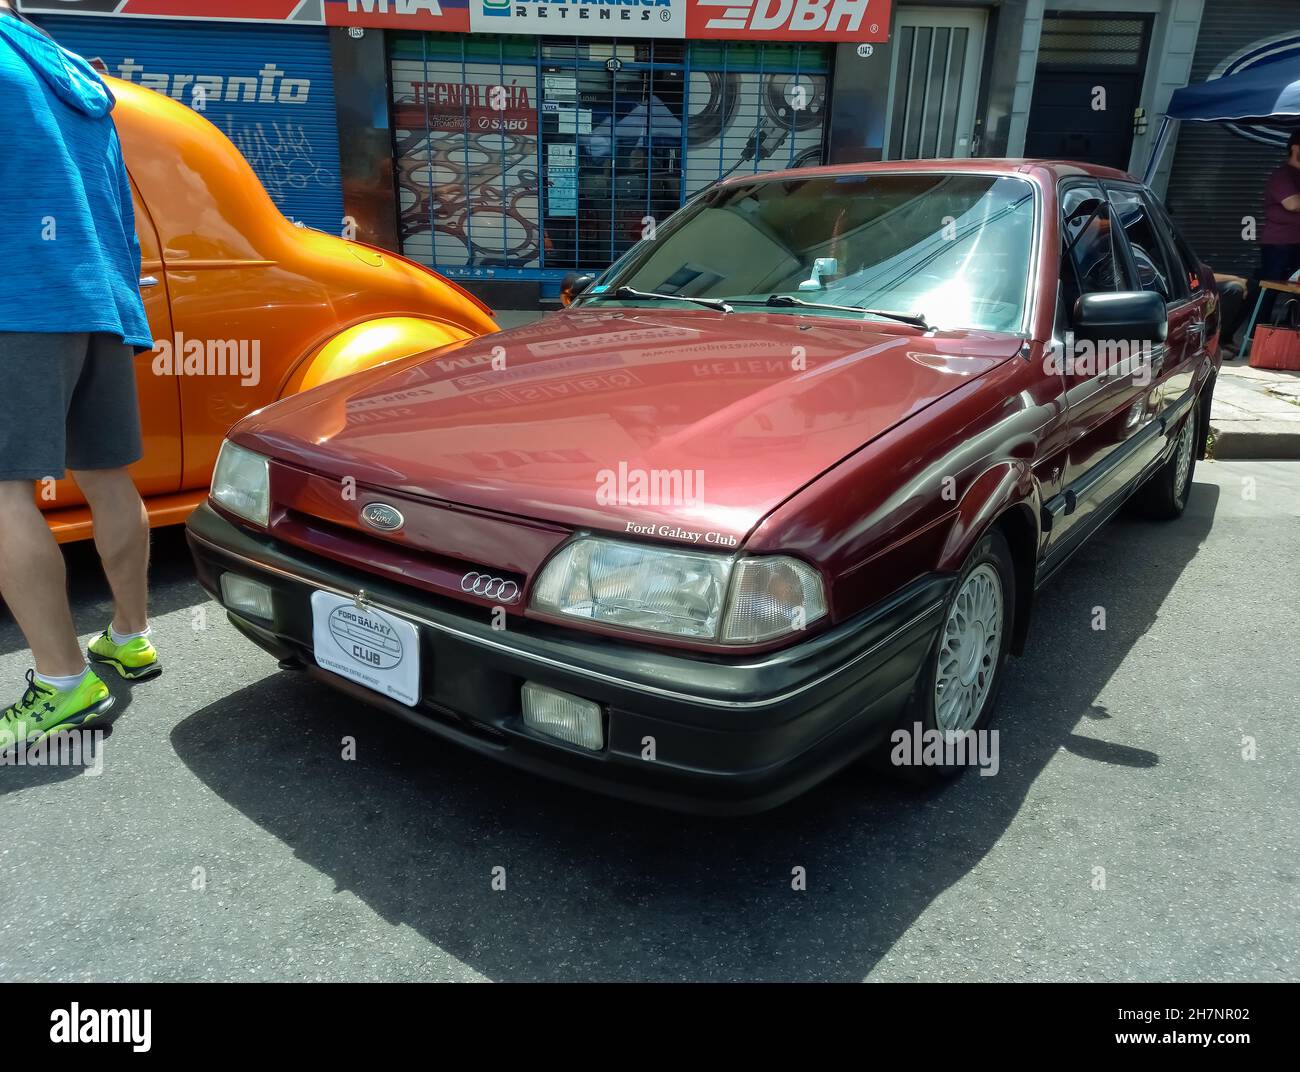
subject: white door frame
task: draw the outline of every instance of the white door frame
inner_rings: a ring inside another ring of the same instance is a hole
[[[901,27],[936,28],[964,28],[968,31],[963,69],[963,85],[960,91],[954,141],[954,156],[965,157],[971,156],[976,110],[982,78],[982,65],[987,13],[983,8],[931,8],[910,6],[898,8],[893,30],[895,41]],[[884,146],[887,154],[892,141],[895,95],[898,90],[898,66],[901,49],[896,45],[891,50],[890,88],[886,105],[886,123]]]

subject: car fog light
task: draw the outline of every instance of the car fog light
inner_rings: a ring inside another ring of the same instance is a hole
[[[522,688],[522,709],[525,724],[536,731],[593,751],[600,751],[604,746],[603,728],[600,705],[592,702],[527,681]]]
[[[221,578],[221,590],[224,604],[231,610],[270,621],[273,617],[272,593],[270,588],[259,582],[231,573],[224,573]]]

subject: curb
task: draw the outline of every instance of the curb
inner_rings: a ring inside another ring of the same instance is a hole
[[[1242,422],[1226,422],[1216,423],[1212,417],[1210,427],[1214,433],[1213,460],[1291,460],[1300,459],[1300,432],[1247,429],[1231,426]]]
[[[1209,424],[1215,435],[1213,455],[1216,459],[1289,460],[1300,459],[1300,405],[1290,398],[1295,386],[1294,374],[1273,375],[1244,367],[1224,365],[1217,380]]]

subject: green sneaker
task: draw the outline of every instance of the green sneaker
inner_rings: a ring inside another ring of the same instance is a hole
[[[4,711],[0,719],[0,749],[7,749],[22,740],[32,745],[55,732],[80,726],[103,715],[112,708],[115,701],[101,679],[92,671],[88,671],[80,685],[70,691],[60,691],[36,678],[33,671],[29,670],[26,678],[28,686],[21,700]]]
[[[162,674],[162,667],[155,649],[147,637],[137,637],[122,645],[114,644],[110,631],[106,630],[88,648],[89,659],[94,663],[111,667],[123,678],[130,681],[140,681]]]

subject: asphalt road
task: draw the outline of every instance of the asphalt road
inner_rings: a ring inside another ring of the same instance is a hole
[[[1186,517],[1174,524],[1116,520],[1043,593],[1029,652],[1011,664],[1001,701],[1000,773],[921,792],[855,770],[777,811],[742,820],[693,819],[600,799],[491,764],[283,671],[238,635],[192,579],[179,533],[156,534],[156,634],[169,669],[159,681],[116,691],[125,707],[104,745],[102,769],[0,767],[0,978],[80,980],[428,979],[443,980],[1025,980],[1300,979],[1300,653],[1300,462],[1202,463]],[[105,625],[109,607],[91,550],[69,551],[77,619],[88,635]],[[8,614],[0,619],[0,686],[16,695],[29,658]],[[807,890],[791,889],[794,867],[806,868]],[[345,736],[357,739],[356,760],[341,759]],[[1094,630],[1094,607],[1105,607],[1106,629]],[[1257,758],[1243,759],[1243,738],[1253,738]],[[493,890],[494,868],[504,868],[505,890]]]

